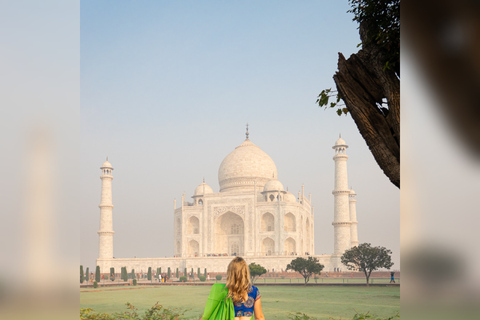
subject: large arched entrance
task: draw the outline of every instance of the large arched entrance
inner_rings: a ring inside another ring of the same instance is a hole
[[[215,237],[214,242],[215,254],[241,255],[245,254],[244,253],[244,224],[243,220],[239,215],[232,212],[227,212],[216,219],[215,228]]]

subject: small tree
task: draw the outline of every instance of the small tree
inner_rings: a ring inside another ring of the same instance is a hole
[[[204,276],[206,279],[207,275],[207,270],[205,267],[204,272]]]
[[[178,277],[179,279],[179,270],[180,269],[176,268],[176,275],[175,273],[177,279]]]
[[[150,267],[148,267],[147,278],[148,280],[152,280],[152,268]]]
[[[222,275],[218,274],[217,276],[216,274],[216,280],[220,281],[222,279]]]
[[[184,276],[187,277],[187,268],[184,268]]]
[[[90,278],[89,271],[89,267],[86,268],[85,277],[85,281],[86,281],[88,282]]]
[[[267,270],[262,266],[258,264],[252,263],[249,266],[251,281],[253,285],[255,281],[255,280],[267,272]]]
[[[110,280],[113,281],[115,280],[115,271],[114,267],[111,267],[110,270]]]
[[[191,268],[191,278],[194,279],[194,275],[193,268]]]
[[[135,279],[135,271],[136,270],[132,269],[131,274],[131,279]]]
[[[299,257],[291,261],[287,266],[286,270],[293,270],[300,273],[304,277],[305,281],[305,285],[307,284],[310,278],[314,274],[320,274],[324,267],[325,266],[319,263],[318,259],[310,256],[306,259]]]
[[[95,276],[95,280],[98,284],[100,281],[101,276],[100,273],[100,267],[98,266],[96,266]]]
[[[168,267],[167,272],[167,277],[170,278],[171,278],[171,271],[170,267]]]
[[[197,277],[200,277],[201,276],[200,269],[198,266],[197,273]]]
[[[83,283],[84,282],[84,278],[83,265],[80,265],[80,283]]]
[[[372,271],[382,268],[390,269],[393,265],[391,261],[391,250],[389,250],[384,247],[371,247],[371,243],[364,243],[345,251],[341,258],[341,262],[350,270],[358,270],[363,271],[366,277],[366,283],[369,287],[369,281]]]

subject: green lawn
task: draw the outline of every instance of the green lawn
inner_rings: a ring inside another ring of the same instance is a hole
[[[323,286],[319,287],[285,286],[265,286],[258,282],[258,287],[262,295],[262,304],[264,313],[267,319],[287,319],[290,313],[301,312],[319,319],[351,319],[355,312],[368,312],[381,316],[391,316],[400,311],[400,287],[349,287]],[[157,301],[165,307],[184,309],[189,309],[185,314],[188,318],[199,319],[211,287],[203,286],[180,286],[141,287],[81,289],[80,298],[81,308],[92,307],[95,311],[109,313],[126,311],[125,303],[130,302],[142,312],[154,305]]]

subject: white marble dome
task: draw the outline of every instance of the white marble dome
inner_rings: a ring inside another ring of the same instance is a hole
[[[342,146],[346,145],[346,143],[341,137],[336,141],[335,146]]]
[[[295,196],[291,193],[290,192],[286,192],[284,196],[284,201],[287,202],[296,202],[297,200]]]
[[[267,154],[247,138],[243,143],[236,147],[234,151],[227,155],[222,162],[219,168],[218,177],[220,188],[220,192],[236,190],[253,190],[255,181],[258,188],[263,188],[266,183],[273,178],[277,178],[277,169],[275,164],[268,154]]]
[[[101,168],[113,168],[109,161],[108,160],[103,163]]]
[[[284,189],[283,185],[280,181],[276,179],[272,179],[266,183],[263,190],[264,192],[269,191],[284,191]]]
[[[209,185],[204,182],[203,183],[197,186],[194,192],[194,196],[200,196],[205,194],[209,194],[213,193],[213,190]]]

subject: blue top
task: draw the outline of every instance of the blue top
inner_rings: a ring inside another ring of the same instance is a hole
[[[253,312],[255,301],[257,301],[261,296],[261,295],[257,287],[253,286],[249,286],[251,287],[248,290],[248,298],[246,302],[244,302],[234,303],[235,318],[236,317],[240,317],[245,316],[249,317],[253,316]]]

